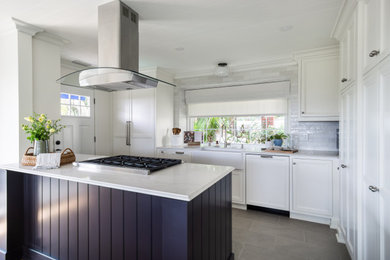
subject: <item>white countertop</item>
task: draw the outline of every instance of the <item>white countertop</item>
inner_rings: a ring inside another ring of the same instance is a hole
[[[112,170],[100,170],[75,167],[71,164],[65,165],[58,169],[44,170],[34,170],[29,166],[24,166],[16,163],[14,164],[0,165],[1,169],[54,178],[106,187],[157,196],[186,201],[190,201],[224,177],[234,169],[233,167],[185,163],[167,168],[153,173],[149,175],[143,175]],[[76,155],[78,161],[89,159],[98,156]]]
[[[200,151],[224,152],[232,152],[248,154],[265,154],[279,156],[288,156],[293,158],[322,159],[338,159],[340,154],[336,151],[329,151],[307,150],[301,150],[296,153],[291,154],[266,152],[257,147],[245,147],[244,149],[236,148],[211,147],[207,146],[199,147],[200,146],[195,147],[191,147],[183,146],[179,147],[171,146],[167,146],[163,147],[159,147],[156,149],[168,149],[177,150]]]

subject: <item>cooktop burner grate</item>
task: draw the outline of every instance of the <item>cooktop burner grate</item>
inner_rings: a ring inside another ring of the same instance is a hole
[[[147,174],[182,163],[182,160],[173,159],[157,158],[147,157],[133,156],[120,155],[116,156],[95,159],[80,162],[80,164],[92,164],[104,166],[110,166],[126,168],[130,168],[140,170],[145,170]]]

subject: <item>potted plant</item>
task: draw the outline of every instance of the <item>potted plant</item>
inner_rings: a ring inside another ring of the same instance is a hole
[[[45,114],[37,114],[35,112],[33,116],[23,118],[31,124],[31,125],[22,124],[22,128],[26,133],[28,135],[27,139],[34,143],[34,154],[35,156],[41,153],[48,153],[48,141],[51,136],[61,131],[65,127],[59,124],[60,119],[54,120],[55,121],[49,120]]]
[[[280,131],[276,133],[273,136],[273,142],[275,146],[280,146],[278,147],[282,146],[283,142],[283,138],[284,139],[288,137],[283,131]]]

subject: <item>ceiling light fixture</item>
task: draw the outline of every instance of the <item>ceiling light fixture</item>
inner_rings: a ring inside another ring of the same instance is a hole
[[[229,68],[227,63],[225,62],[220,62],[222,63],[218,63],[217,68],[216,66],[215,73],[213,73],[217,76],[221,77],[225,77],[229,75]]]

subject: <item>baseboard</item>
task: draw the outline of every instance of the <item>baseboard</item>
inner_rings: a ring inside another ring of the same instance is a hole
[[[339,227],[337,228],[336,239],[338,243],[340,243],[345,244],[346,242],[344,237]]]
[[[295,219],[297,219],[312,222],[321,224],[325,224],[330,226],[331,222],[331,219],[326,217],[322,217],[310,215],[301,214],[297,213],[290,212],[290,218]]]
[[[243,204],[240,204],[232,203],[232,208],[240,209],[243,210],[247,210],[247,205]]]
[[[333,229],[338,230],[339,226],[339,219],[337,218],[331,218],[330,228]]]
[[[250,205],[247,205],[247,209],[256,210],[278,215],[289,216],[290,214],[290,212],[288,211],[275,209],[263,207]]]

